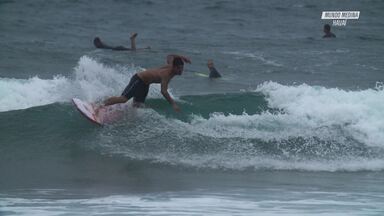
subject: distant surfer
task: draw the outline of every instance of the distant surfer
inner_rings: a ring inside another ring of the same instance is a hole
[[[331,28],[329,24],[325,24],[323,30],[323,32],[326,34],[322,37],[325,38],[334,38],[337,36],[331,32]]]
[[[138,34],[136,33],[132,33],[130,38],[131,44],[131,48],[129,48],[122,46],[110,46],[102,42],[100,38],[99,37],[95,37],[93,41],[94,44],[96,48],[105,49],[109,49],[117,51],[133,51],[146,49],[150,49],[150,47],[137,49],[136,46],[136,40],[135,40]]]
[[[213,62],[210,58],[210,61],[209,59],[207,65],[210,71],[209,78],[220,78],[221,76],[219,72],[218,72],[214,66]]]
[[[124,103],[133,97],[133,106],[138,107],[145,102],[149,89],[150,84],[155,83],[161,83],[161,93],[165,98],[171,105],[176,112],[180,112],[180,109],[174,100],[168,93],[168,85],[172,78],[176,75],[181,75],[183,71],[184,67],[184,63],[191,63],[190,59],[186,57],[178,55],[169,55],[167,58],[167,64],[161,67],[140,72],[137,73],[131,78],[129,83],[124,90],[121,96],[117,96],[106,99],[100,107],[96,108],[96,113],[103,107],[119,103]]]

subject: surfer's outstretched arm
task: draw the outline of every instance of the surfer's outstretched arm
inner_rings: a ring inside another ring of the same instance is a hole
[[[161,93],[167,101],[171,104],[173,108],[176,112],[180,112],[180,108],[178,106],[169,94],[168,91],[168,84],[170,80],[170,77],[164,77],[161,82]]]

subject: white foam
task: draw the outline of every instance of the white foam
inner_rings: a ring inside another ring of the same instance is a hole
[[[303,84],[299,86],[286,86],[272,82],[268,82],[261,85],[255,90],[264,94],[270,108],[278,109],[281,112],[273,113],[267,111],[260,114],[256,114],[250,115],[246,113],[239,115],[225,115],[221,113],[212,113],[208,120],[199,116],[193,116],[191,123],[178,123],[189,130],[207,136],[217,138],[232,138],[261,139],[265,141],[287,139],[290,137],[318,137],[324,140],[335,140],[341,142],[345,139],[350,137],[369,146],[384,147],[384,102],[384,89],[370,89],[358,91],[347,91],[334,88],[314,87]]]
[[[174,164],[181,164],[187,166],[202,168],[219,169],[242,170],[250,169],[255,170],[265,169],[270,170],[296,170],[316,172],[322,171],[329,172],[346,171],[350,172],[365,171],[380,171],[384,170],[384,159],[377,159],[357,158],[352,160],[340,158],[339,160],[294,160],[274,159],[273,156],[249,156],[245,154],[243,155],[221,155],[217,154],[215,155],[190,155],[178,158],[162,155],[157,155],[152,158],[158,161],[158,162]]]
[[[363,143],[371,146],[384,147],[384,102],[384,90],[378,88],[356,91],[348,91],[335,88],[314,87],[303,84],[298,86],[284,86],[270,81],[259,86],[256,91],[260,91],[267,96],[268,105],[272,108],[282,109],[288,115],[301,120],[304,127],[310,123],[318,127],[330,127],[336,125],[342,127],[344,132]]]
[[[45,80],[35,77],[25,80],[0,78],[0,111],[6,111],[26,108],[64,101],[67,98],[63,95],[63,91],[68,91],[68,89],[70,82],[67,78],[58,76],[50,80]]]
[[[371,197],[369,193],[364,194],[347,194],[350,199],[343,199],[328,192],[314,195],[309,192],[302,192],[293,194],[283,190],[262,196],[252,195],[247,192],[239,190],[234,196],[233,191],[218,193],[208,193],[204,191],[196,192],[184,192],[147,194],[142,196],[138,195],[118,195],[84,199],[41,199],[9,198],[0,198],[0,207],[5,212],[11,212],[18,215],[88,215],[92,214],[99,215],[272,215],[309,215],[313,214],[320,215],[361,215],[362,212],[367,213],[375,213],[383,210],[380,200],[376,200]],[[324,206],[335,206],[339,208],[324,208]],[[357,195],[366,199],[356,199]],[[292,199],[285,199],[289,195]],[[370,202],[365,202],[367,198]],[[329,197],[337,197],[334,199]]]
[[[263,93],[266,97],[269,107],[281,110],[277,113],[265,112],[258,114],[225,115],[221,113],[212,113],[210,117],[192,116],[191,122],[185,122],[163,116],[153,111],[147,110],[141,117],[140,130],[128,130],[126,135],[121,133],[110,142],[105,145],[109,152],[120,154],[139,160],[152,160],[165,163],[203,168],[219,168],[240,170],[249,168],[260,169],[326,171],[359,171],[363,170],[378,171],[384,170],[384,158],[372,153],[383,150],[384,104],[379,102],[384,101],[382,88],[353,91],[304,85],[292,86],[285,86],[270,81],[259,86],[255,91]],[[139,143],[145,151],[138,151],[123,143]],[[203,147],[207,147],[207,151],[195,151],[193,145],[198,142],[202,142]],[[272,145],[261,148],[272,148],[264,152],[257,145]],[[217,146],[216,150],[209,150],[211,145]],[[303,138],[298,144],[295,138]],[[150,126],[142,122],[151,122]],[[306,154],[314,156],[309,158]]]
[[[24,109],[37,106],[45,105],[57,102],[69,102],[71,98],[78,97],[87,101],[95,101],[100,100],[106,97],[120,95],[134,73],[143,70],[143,68],[133,66],[117,67],[113,68],[100,63],[93,59],[87,56],[82,56],[79,61],[78,64],[74,69],[72,77],[55,76],[53,79],[42,79],[36,76],[28,79],[16,79],[0,78],[0,112],[13,110]],[[151,85],[149,93],[149,97],[160,97],[158,85]]]
[[[273,114],[269,112],[263,112],[265,113],[251,115],[244,113],[241,115],[225,115],[221,113],[215,113],[211,115],[209,119],[205,119],[199,116],[194,116],[190,126],[189,124],[190,129],[197,133],[207,136],[218,138],[234,138],[257,139],[261,139],[265,141],[286,139],[293,136],[300,136],[304,137],[314,136],[316,132],[321,132],[313,130],[318,126],[314,122],[281,113]],[[325,136],[332,135],[327,133],[326,132]]]
[[[238,57],[236,58],[251,58],[256,59],[267,65],[270,65],[278,67],[282,67],[283,65],[273,60],[267,59],[262,53],[258,52],[252,52],[254,53],[248,52],[236,51],[232,51],[230,52],[223,52],[226,54],[234,55]]]

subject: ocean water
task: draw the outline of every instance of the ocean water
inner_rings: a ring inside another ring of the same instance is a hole
[[[0,0],[0,215],[384,215],[384,48],[384,2],[380,0],[311,1],[307,0],[285,1],[281,0],[241,1],[219,0],[206,1],[146,0],[70,0],[66,1],[52,0]],[[119,95],[136,72],[164,64],[167,54],[183,54],[191,58],[192,64],[186,65],[183,75],[173,79],[169,90],[180,106],[182,113],[175,113],[160,93],[160,85],[151,85],[146,109],[126,108],[126,112],[112,123],[100,128],[83,118],[71,103],[71,98],[77,97],[87,101],[100,101],[111,95]],[[360,10],[360,20],[348,20],[347,26],[332,26],[337,38],[323,39],[322,26],[329,21],[320,20],[321,12],[332,10]],[[152,47],[146,51],[126,52],[96,49],[91,41],[98,35],[106,44],[128,46],[131,32],[138,32],[137,47]],[[195,75],[208,72],[206,65],[208,59],[212,59],[223,78],[214,80]]]

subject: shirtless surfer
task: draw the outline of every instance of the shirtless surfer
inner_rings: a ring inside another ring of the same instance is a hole
[[[132,96],[134,101],[133,106],[138,107],[144,103],[149,90],[149,85],[153,83],[161,83],[161,93],[165,98],[171,105],[176,112],[180,112],[180,109],[176,103],[168,93],[168,85],[172,78],[176,75],[181,75],[183,71],[184,67],[184,63],[191,63],[190,59],[186,57],[178,55],[169,55],[167,58],[167,62],[168,64],[161,67],[140,72],[137,73],[133,76],[121,95],[122,96],[117,96],[106,99],[100,107],[96,108],[96,113],[103,107],[119,103],[126,103]]]
[[[110,46],[102,42],[100,38],[99,37],[95,37],[93,41],[94,44],[96,48],[105,49],[109,49],[117,51],[134,51],[139,50],[150,49],[150,47],[149,46],[145,48],[141,48],[137,49],[136,46],[136,40],[135,40],[138,34],[136,33],[132,33],[130,38],[131,44],[131,48],[129,48],[122,46]]]

